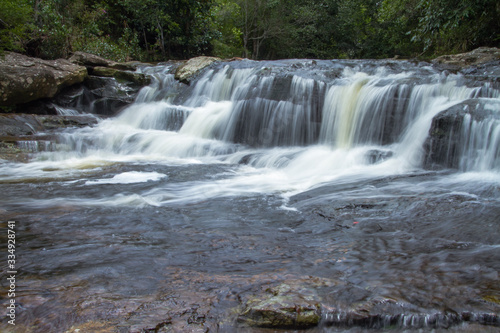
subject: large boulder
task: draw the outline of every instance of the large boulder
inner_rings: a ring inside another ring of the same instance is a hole
[[[126,106],[132,103],[141,88],[151,83],[152,77],[135,71],[141,63],[137,62],[119,63],[94,55],[82,52],[75,52],[69,60],[58,60],[54,63],[62,63],[79,68],[85,72],[85,80],[70,81],[55,90],[58,81],[49,71],[45,71],[40,74],[32,73],[30,65],[41,60],[20,56],[29,60],[22,69],[17,70],[23,74],[16,73],[15,75],[27,76],[27,82],[37,81],[50,82],[54,84],[43,86],[39,84],[34,92],[32,98],[28,99],[22,97],[26,87],[20,84],[17,90],[13,90],[12,94],[18,95],[18,102],[13,110],[19,113],[26,113],[44,115],[66,115],[78,113],[93,113],[105,116],[114,116]]]
[[[0,59],[0,106],[13,106],[17,104],[25,103],[42,98],[52,98],[59,92],[66,87],[83,82],[87,76],[87,71],[85,67],[74,64],[65,59],[51,60],[44,60],[25,56],[20,54],[10,52]]]
[[[193,58],[189,60],[179,67],[177,69],[175,75],[175,79],[180,81],[184,83],[189,83],[193,77],[206,67],[217,61],[221,60],[220,58],[214,57],[201,56],[199,57]]]

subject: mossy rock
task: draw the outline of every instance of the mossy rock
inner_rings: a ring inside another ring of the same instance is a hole
[[[312,297],[298,293],[290,292],[289,288],[280,286],[268,296],[252,298],[246,304],[244,309],[238,319],[239,322],[247,325],[256,327],[279,328],[310,328],[318,325],[321,319],[321,306]]]
[[[320,313],[320,304],[311,303],[296,299],[290,296],[274,296],[270,298],[262,300],[258,299],[248,302],[245,309],[239,318],[239,321],[245,323],[250,326],[277,328],[306,328],[318,325],[321,318]]]
[[[115,78],[118,82],[127,84],[128,83],[137,84],[135,85],[144,86],[150,84],[151,78],[145,74],[126,71],[116,69],[107,67],[95,67],[92,72],[92,75],[103,77],[111,77]]]

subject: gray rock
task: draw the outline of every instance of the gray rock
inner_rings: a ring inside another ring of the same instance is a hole
[[[53,135],[53,132],[65,127],[84,127],[93,125],[97,123],[97,118],[89,115],[73,116],[42,115],[22,114],[0,114],[0,159],[21,162],[27,162],[31,154],[42,151],[50,151],[54,150],[57,144],[57,136]]]
[[[66,87],[83,82],[87,76],[87,71],[85,67],[74,64],[65,59],[51,60],[44,60],[35,58],[31,58],[20,54],[8,52],[4,57],[0,59],[0,106],[11,106],[19,104],[26,103],[42,98],[52,98],[59,92]]]
[[[0,114],[0,137],[6,137],[30,135],[65,127],[83,127],[92,125],[97,123],[97,118],[88,115],[76,116],[39,115],[27,114]]]
[[[77,51],[68,59],[72,63],[88,67],[92,67],[101,66],[107,67],[117,63],[112,61],[93,54]]]
[[[84,52],[76,51],[68,60],[73,63],[84,66],[88,68],[101,67],[107,67],[122,70],[132,71],[136,70],[141,63],[136,61],[124,62],[115,62],[105,58],[92,54]]]
[[[193,77],[206,67],[217,61],[221,60],[220,58],[214,57],[201,56],[199,57],[193,58],[189,60],[179,67],[177,69],[175,75],[175,79],[180,81],[184,83],[189,83]]]
[[[500,60],[500,49],[497,48],[481,47],[470,52],[453,55],[444,55],[436,58],[431,62],[441,67],[452,70],[457,70],[465,68],[471,66],[475,66],[483,64],[494,61]]]
[[[38,117],[34,115],[18,114],[0,114],[0,136],[10,136],[31,135],[44,129],[43,124],[39,121]]]
[[[458,169],[463,148],[468,138],[463,136],[463,124],[466,115],[470,115],[472,120],[479,121],[492,117],[498,120],[499,116],[494,110],[500,108],[499,102],[491,99],[483,99],[469,99],[455,105],[441,112],[433,118],[432,124],[429,131],[429,135],[424,145],[426,153],[424,163],[424,167],[428,169],[451,168]]]

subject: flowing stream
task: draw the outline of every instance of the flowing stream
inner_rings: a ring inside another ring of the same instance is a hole
[[[188,86],[174,80],[172,65],[147,66],[139,70],[153,77],[153,83],[141,90],[134,103],[114,117],[101,119],[96,126],[57,132],[57,142],[25,163],[0,161],[3,224],[12,219],[17,223],[18,286],[18,327],[36,332],[61,332],[84,322],[110,322],[124,332],[182,324],[187,333],[206,328],[211,332],[268,332],[238,323],[234,314],[253,295],[259,295],[268,287],[285,283],[313,295],[322,305],[321,321],[315,332],[439,329],[472,332],[479,324],[481,329],[499,329],[500,298],[500,92],[489,83],[472,81],[461,75],[440,72],[429,65],[400,61],[325,61],[295,60],[263,62],[246,61],[222,62],[207,69]],[[457,107],[465,111],[460,127],[454,129],[459,146],[445,158],[457,160],[456,167],[426,167],[426,146],[433,119],[442,112]],[[473,100],[481,104],[484,111],[479,119],[463,103]],[[352,311],[371,313],[371,321],[356,320]]]

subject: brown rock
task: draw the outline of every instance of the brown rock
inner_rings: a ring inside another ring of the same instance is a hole
[[[51,98],[64,88],[84,81],[87,76],[87,72],[86,68],[72,63],[65,59],[51,60],[53,61],[32,58],[16,53],[6,53],[4,57],[0,59],[0,106],[12,106],[18,104],[27,103],[42,98]]]

